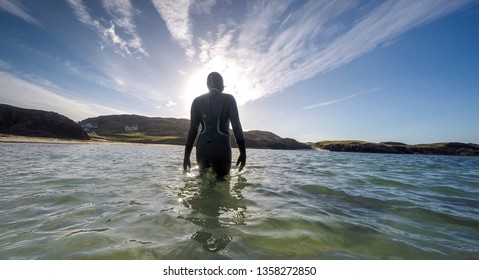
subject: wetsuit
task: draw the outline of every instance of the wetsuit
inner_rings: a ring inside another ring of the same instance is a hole
[[[192,102],[190,124],[185,150],[185,159],[188,158],[188,162],[198,130],[199,125],[201,124],[201,128],[196,147],[196,156],[200,171],[203,171],[211,166],[218,177],[222,177],[230,173],[232,156],[231,153],[231,142],[229,132],[230,120],[232,125],[233,130],[240,152],[240,158],[238,161],[243,157],[242,167],[246,159],[245,143],[236,102],[232,95],[223,93],[216,91],[211,91],[198,97]]]

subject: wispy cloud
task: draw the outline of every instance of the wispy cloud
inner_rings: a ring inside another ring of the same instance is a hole
[[[469,4],[471,0],[424,0],[420,1],[398,0],[380,1],[375,7],[373,2],[359,9],[356,1],[309,1],[305,3],[299,3],[295,1],[274,1],[254,2],[249,8],[247,14],[242,22],[236,23],[230,18],[225,18],[208,32],[206,36],[196,33],[192,25],[193,15],[190,8],[195,1],[168,1],[152,0],[165,21],[172,36],[185,51],[187,56],[202,64],[205,69],[212,69],[237,76],[236,85],[230,85],[229,90],[238,91],[239,104],[281,91],[301,81],[312,78],[319,74],[336,69],[367,53],[387,44],[412,29],[455,11]],[[248,95],[240,95],[246,91]]]
[[[90,27],[93,28],[98,31],[102,31],[102,27],[99,21],[98,20],[94,20],[89,14],[86,7],[83,3],[82,0],[67,0],[68,4],[69,3],[73,10],[78,20]]]
[[[0,59],[0,69],[7,70],[8,70],[12,69],[12,65],[11,67],[10,63],[7,62]]]
[[[432,0],[416,1],[387,1],[378,6],[363,17],[347,31],[336,38],[322,50],[310,56],[310,63],[305,63],[300,70],[306,73],[311,73],[305,77],[309,78],[320,72],[328,71],[340,67],[356,58],[361,56],[395,39],[399,36],[412,29],[423,24],[450,13],[464,6],[471,1],[466,0],[462,1]]]
[[[14,15],[19,17],[28,22],[36,25],[41,26],[41,25],[38,20],[33,17],[19,0],[0,0],[0,10],[2,9]]]
[[[174,1],[152,0],[153,3],[157,11],[165,22],[168,29],[174,41],[176,41],[185,51],[186,55],[190,60],[194,58],[197,53],[197,48],[194,41],[194,33],[191,15],[194,14],[203,16],[211,13],[212,7],[216,4],[216,0],[182,0]]]
[[[143,46],[142,40],[137,33],[135,24],[133,22],[133,17],[140,12],[136,10],[132,7],[130,0],[103,0],[103,5],[107,11],[113,19],[114,24],[119,27],[123,29],[131,38],[125,42],[127,48],[133,49],[142,55],[149,56],[146,50]],[[118,35],[116,35],[117,41],[120,39]],[[115,28],[114,27],[113,23],[111,28]]]
[[[178,105],[177,104],[177,103],[171,100],[170,99],[166,105],[166,107],[170,107]]]
[[[135,26],[133,23],[133,16],[136,14],[129,0],[116,1],[106,0],[103,1],[103,6],[112,18],[109,25],[105,25],[100,21],[92,17],[89,13],[86,6],[83,4],[82,0],[67,0],[78,20],[98,33],[104,42],[114,47],[116,52],[122,55],[128,55],[137,54],[141,56],[148,56],[147,50],[143,47],[141,38],[137,35]],[[117,27],[122,29],[131,39],[126,39],[120,36],[116,31]]]
[[[343,98],[333,100],[324,102],[322,102],[312,105],[303,107],[303,109],[307,110],[310,109],[327,106],[330,105],[348,100],[349,100],[362,95],[379,91],[381,89],[376,88],[374,89],[372,89],[358,92],[347,96]]]
[[[25,75],[17,75],[12,73],[0,72],[0,83],[2,86],[0,89],[0,103],[8,104],[21,107],[44,110],[52,110],[58,112],[78,121],[88,117],[106,114],[118,114],[124,112],[96,104],[85,102],[72,98],[68,93],[53,83],[38,76]]]
[[[168,1],[156,0],[152,0],[155,7],[165,22],[167,27],[173,38],[181,47],[185,50],[187,57],[192,58],[195,54],[195,49],[193,45],[192,38],[192,26],[189,14],[189,10],[192,3],[192,1],[188,0]]]
[[[64,69],[73,75],[87,82],[94,83],[108,89],[118,90],[118,83],[114,81],[112,77],[106,74],[105,71],[100,71],[91,67],[83,65],[78,62],[68,59],[61,61],[63,69]]]

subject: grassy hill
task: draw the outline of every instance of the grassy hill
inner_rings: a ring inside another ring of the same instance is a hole
[[[161,118],[157,117],[153,118],[136,115],[112,115],[108,116],[102,116],[85,119],[79,123],[87,129],[91,137],[96,138],[101,138],[112,141],[140,143],[173,144],[184,144],[187,134],[189,126],[189,121],[185,119],[165,118]],[[138,131],[125,131],[126,126],[131,127],[137,127]]]
[[[88,128],[91,137],[113,141],[140,143],[173,144],[180,145],[185,144],[189,127],[189,120],[185,119],[150,117],[135,115],[110,115],[86,119],[80,122],[83,127]],[[311,149],[310,146],[289,138],[283,138],[271,132],[261,131],[252,131],[244,132],[247,148],[272,149]],[[232,146],[236,148],[236,143],[233,133],[229,133],[232,135]],[[125,131],[133,127],[134,131]]]

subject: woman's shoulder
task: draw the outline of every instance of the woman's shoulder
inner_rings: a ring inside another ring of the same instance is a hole
[[[208,98],[208,93],[203,93],[205,94],[202,94],[194,98],[193,102],[195,103],[198,102],[202,102],[200,101],[204,100]]]
[[[226,93],[222,93],[223,97],[223,98],[233,101],[235,101],[235,99],[233,95]]]

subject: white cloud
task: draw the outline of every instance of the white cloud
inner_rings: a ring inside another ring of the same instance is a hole
[[[92,19],[87,10],[86,6],[84,6],[82,0],[67,0],[68,4],[69,3],[73,10],[78,20],[85,24],[86,25],[97,30],[98,31],[102,31],[102,27],[99,21]]]
[[[134,14],[139,12],[133,10],[130,0],[103,0],[102,2],[104,7],[107,11],[114,19],[115,24],[123,28],[130,34],[134,34],[136,29],[132,19]]]
[[[36,19],[31,15],[29,14],[27,9],[24,6],[19,0],[0,0],[0,10],[2,9],[14,15],[19,17],[28,22],[36,25],[41,26],[37,19]]]
[[[106,38],[110,41],[120,50],[121,50],[121,53],[125,53],[129,55],[131,55],[127,42],[117,35],[115,31],[115,25],[111,23],[111,26],[103,31],[104,38]]]
[[[171,1],[153,0],[153,3],[158,12],[164,20],[168,29],[170,32],[174,40],[177,41],[180,46],[185,49],[187,57],[191,58],[195,55],[195,51],[192,43],[191,24],[189,14],[190,1],[188,0]]]
[[[452,12],[465,5],[468,1],[449,1],[445,0],[421,1],[392,1],[384,2],[373,10],[358,22],[350,29],[330,43],[326,48],[317,53],[310,56],[310,63],[305,64],[300,71],[310,74],[305,77],[309,78],[320,72],[328,71],[342,66],[356,58],[361,56],[385,44],[412,29],[420,25],[431,21],[439,17]]]
[[[171,100],[170,99],[166,105],[166,107],[170,107],[178,105],[177,104],[177,103]]]
[[[183,0],[172,1],[153,0],[152,1],[156,9],[165,22],[170,33],[173,38],[185,51],[187,57],[191,59],[196,55],[196,51],[193,40],[192,22],[190,16],[190,11],[197,14],[206,13],[210,13],[212,7],[217,1],[205,1]]]
[[[367,90],[358,92],[347,96],[343,98],[333,100],[324,102],[322,102],[312,105],[303,107],[303,109],[307,110],[310,109],[327,106],[330,105],[348,100],[366,94],[376,92],[380,90],[381,89],[375,89]]]
[[[234,83],[227,88],[236,92],[239,104],[278,92],[299,82],[340,67],[363,55],[396,39],[411,29],[453,12],[471,2],[467,0],[424,0],[420,1],[398,0],[380,1],[377,6],[357,7],[359,3],[351,1],[310,1],[303,3],[292,1],[277,1],[253,2],[242,22],[237,24],[226,18],[221,22],[216,23],[216,30],[211,30],[200,37],[192,27],[191,2],[186,0],[173,2],[152,0],[165,21],[172,36],[186,52],[187,56],[200,62],[204,69],[214,69],[229,76],[236,76]]]
[[[131,38],[123,43],[126,47],[131,48],[143,55],[148,56],[148,54],[146,50],[143,46],[142,40],[137,33],[135,24],[133,23],[133,19],[134,15],[140,13],[132,7],[130,0],[103,0],[103,5],[109,14],[113,17],[113,21],[116,25],[124,30]]]
[[[29,75],[23,75],[30,77],[30,81],[13,74],[4,72],[0,72],[0,83],[2,86],[0,89],[0,103],[26,108],[53,111],[57,112],[77,121],[90,117],[105,114],[119,114],[124,112],[99,105],[93,104],[67,97],[69,93],[61,92],[63,90],[53,83],[39,77],[33,77]]]
[[[107,27],[99,21],[91,17],[86,7],[81,0],[67,0],[73,10],[75,15],[79,21],[91,28],[101,37],[104,42],[114,47],[115,51],[121,55],[127,55],[138,54],[142,56],[149,56],[146,50],[142,45],[142,39],[137,35],[135,27],[132,20],[134,13],[130,1],[126,0],[120,1],[103,0],[104,7],[113,18],[109,25]],[[130,38],[129,40],[118,35],[115,29],[117,27],[121,27]],[[104,46],[102,43],[101,47],[103,50]]]

